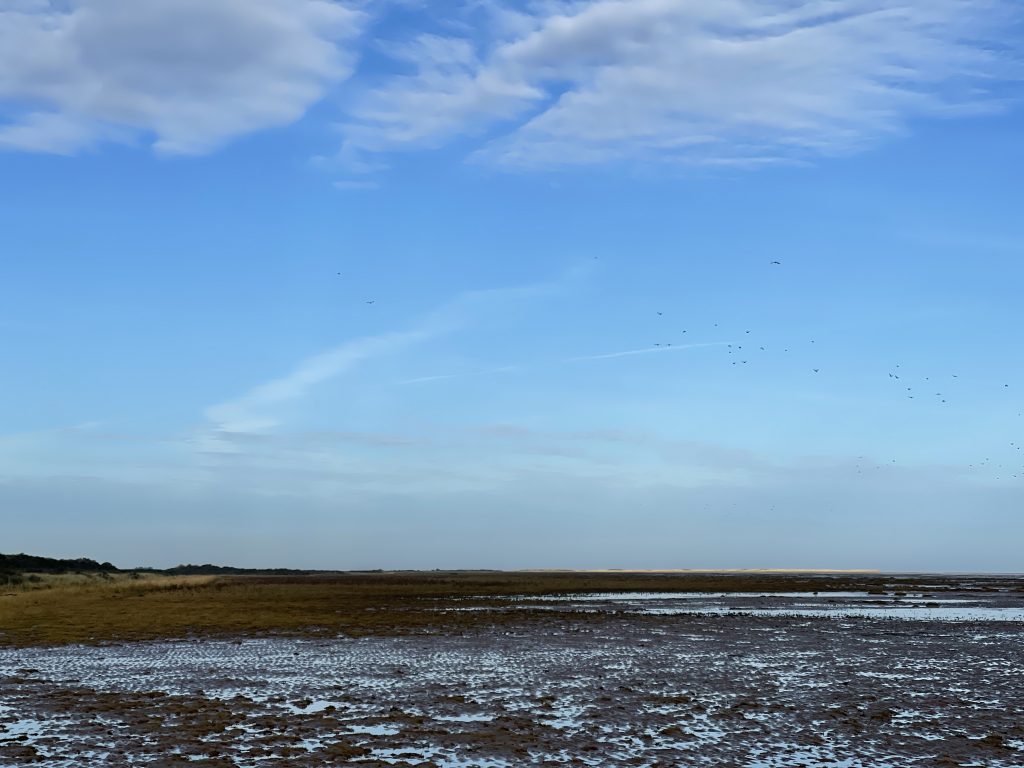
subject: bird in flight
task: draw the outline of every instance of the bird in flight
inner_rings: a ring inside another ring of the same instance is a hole
[[[776,260],[771,262],[772,265],[781,265],[781,261],[778,261]]]
[[[365,303],[369,305],[371,305],[375,303],[375,300],[367,300]]]

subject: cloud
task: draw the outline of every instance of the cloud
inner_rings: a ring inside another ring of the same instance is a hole
[[[304,397],[312,387],[337,377],[364,361],[397,352],[412,345],[453,331],[465,325],[469,319],[488,311],[506,311],[510,306],[529,299],[553,295],[581,276],[580,270],[570,270],[558,280],[503,288],[468,291],[460,294],[431,311],[409,330],[375,335],[349,341],[302,361],[288,374],[255,386],[243,395],[207,408],[204,414],[210,426],[193,441],[199,453],[238,453],[238,435],[265,433],[280,425],[279,411],[281,406]],[[482,373],[511,369],[505,367]]]
[[[602,471],[607,473],[607,465],[614,464],[620,480],[630,476],[629,483],[639,485],[662,484],[688,486],[714,483],[724,478],[741,485],[754,475],[762,479],[785,471],[782,465],[754,452],[699,440],[674,439],[640,430],[606,429],[574,430],[540,429],[513,424],[487,424],[470,429],[469,433],[484,439],[488,444],[488,455],[504,446],[515,449],[529,448],[531,452],[551,455],[572,456],[603,464]]]
[[[327,0],[106,0],[25,0],[0,7],[0,148],[69,154],[103,141],[129,141],[143,135],[161,153],[204,154],[236,136],[294,122],[332,86],[350,76],[354,59],[352,44],[365,22],[364,13]]]
[[[239,397],[210,407],[204,415],[214,425],[212,434],[205,435],[200,441],[202,450],[216,452],[231,452],[233,443],[228,437],[232,435],[260,432],[278,426],[279,420],[273,413],[275,408],[303,397],[314,386],[336,377],[365,360],[394,352],[433,335],[434,331],[427,329],[378,335],[350,341],[300,362],[294,370],[284,376],[260,384]]]
[[[601,360],[683,350],[706,347],[723,346],[730,342],[708,342],[702,343],[657,346],[602,354],[569,357],[558,360],[497,366],[459,373],[420,376],[399,381],[400,385],[425,383],[489,375],[497,373],[518,372],[582,361]]]
[[[1003,0],[907,0],[897,5],[885,0],[833,0],[826,2],[783,0],[719,0],[713,3],[678,0],[593,0],[589,2],[539,3],[531,14],[513,13],[498,4],[484,37],[426,34],[385,50],[410,72],[393,77],[355,103],[343,152],[350,158],[407,147],[435,147],[461,136],[485,136],[476,160],[519,168],[630,161],[652,161],[733,166],[795,161],[855,151],[900,131],[915,117],[956,115],[999,107],[998,101],[988,90],[1021,73],[1000,49],[1013,5]]]
[[[912,473],[897,470],[869,485],[835,473],[808,470],[784,484],[678,486],[624,484],[611,472],[585,478],[527,470],[479,490],[427,487],[400,475],[373,491],[354,490],[342,482],[321,496],[277,496],[254,492],[249,484],[199,489],[173,484],[141,486],[112,481],[65,477],[15,478],[0,486],[0,508],[13,511],[5,518],[4,540],[7,550],[94,557],[128,567],[138,565],[171,566],[179,562],[215,562],[256,567],[285,566],[308,568],[734,567],[785,566],[875,567],[895,571],[1020,571],[1019,541],[1024,533],[1021,487],[975,488],[935,466]]]
[[[616,352],[572,357],[567,358],[562,362],[574,362],[613,359],[618,358],[659,353],[663,353],[693,349],[728,345],[731,342],[706,342],[701,343],[670,345],[665,345],[654,347],[647,347]]]
[[[376,40],[374,54],[390,57],[395,66],[365,68],[344,99],[343,144],[335,159],[354,173],[373,173],[395,149],[436,148],[471,136],[473,160],[517,169],[617,162],[753,167],[857,151],[904,129],[916,117],[961,115],[1000,108],[999,87],[1019,77],[1010,0],[785,0],[591,0],[531,3],[524,10],[491,0],[444,4],[315,0],[10,0],[0,7],[0,148],[70,154],[104,143],[150,142],[161,153],[202,154],[253,131],[292,124],[353,76],[363,31],[373,22],[403,39]],[[367,189],[358,179],[336,183],[338,189]],[[403,21],[389,25],[391,12]]]

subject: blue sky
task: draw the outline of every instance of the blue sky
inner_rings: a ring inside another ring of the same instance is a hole
[[[1020,170],[1024,165],[1020,12],[1011,1],[739,0],[708,5],[671,0],[448,4],[306,0],[149,0],[142,2],[17,0],[0,5],[0,509],[4,519],[0,550],[95,557],[125,565],[194,561],[301,567],[804,567],[1024,571],[1024,399]]]

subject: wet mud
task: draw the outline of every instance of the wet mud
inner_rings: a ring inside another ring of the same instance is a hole
[[[1024,623],[1001,619],[913,620],[868,615],[794,616],[729,612],[654,612],[630,609],[628,600],[593,601],[588,617],[559,607],[525,624],[482,621],[470,632],[384,637],[202,639],[106,645],[0,649],[0,765],[85,766],[520,766],[527,765],[788,767],[982,766],[1000,768],[1024,764]]]

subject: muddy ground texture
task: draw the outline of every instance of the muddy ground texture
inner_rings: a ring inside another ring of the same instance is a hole
[[[659,613],[630,608],[630,602],[601,599],[584,608],[572,601],[475,608],[476,623],[453,631],[370,637],[247,636],[46,647],[0,647],[0,765],[87,766],[506,766],[551,765],[807,767],[976,766],[999,768],[1024,765],[1024,625],[1020,620],[937,620],[848,615],[803,616],[739,611]],[[974,604],[1013,609],[1020,596],[1005,591],[970,596]],[[743,604],[772,605],[779,599],[746,597]],[[462,608],[442,605],[439,614]]]

